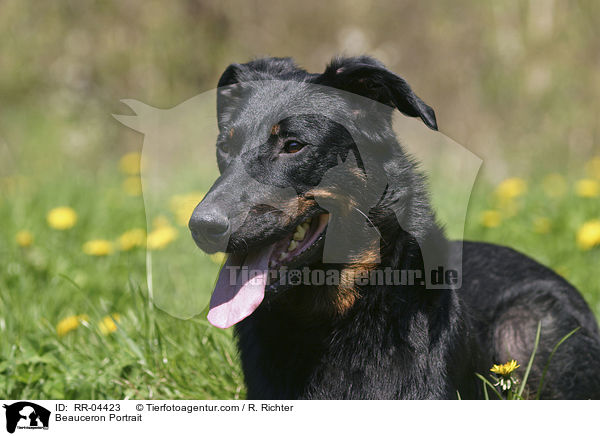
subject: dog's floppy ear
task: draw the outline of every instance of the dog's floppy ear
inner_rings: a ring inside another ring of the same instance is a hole
[[[388,70],[379,62],[367,56],[349,58],[339,58],[332,61],[323,74],[317,78],[316,83],[358,94],[396,108],[405,115],[413,117],[420,117],[429,128],[437,131],[437,124],[434,110],[420,99],[412,90],[404,79]]]

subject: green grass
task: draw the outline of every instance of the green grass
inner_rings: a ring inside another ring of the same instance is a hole
[[[89,239],[102,238],[113,240],[130,227],[145,227],[141,198],[130,198],[119,190],[120,176],[114,171],[108,173],[106,183],[98,183],[102,176],[94,180],[71,173],[69,178],[33,187],[29,178],[14,189],[8,189],[6,180],[0,213],[2,270],[0,278],[0,398],[238,398],[244,395],[242,380],[230,332],[214,329],[201,317],[185,321],[172,317],[150,304],[145,283],[145,252],[140,248],[103,257],[86,256],[82,251],[82,244]],[[52,229],[46,223],[46,212],[57,205],[68,205],[78,212],[78,222],[74,228],[63,231]],[[55,328],[61,318],[85,313],[90,320],[60,338]],[[120,314],[117,332],[107,335],[99,332],[98,324],[105,316]],[[33,246],[19,248],[13,238],[19,229],[28,229],[34,236]],[[121,227],[113,223],[128,223]]]
[[[196,265],[200,281],[191,284],[203,287],[197,300],[186,300],[186,289],[174,291],[183,306],[192,306],[197,316],[183,321],[150,304],[146,285],[145,250],[116,251],[109,256],[88,256],[81,251],[85,241],[99,238],[113,241],[130,228],[146,226],[142,199],[123,193],[116,157],[97,166],[94,171],[71,168],[2,178],[0,188],[0,256],[2,260],[0,277],[0,398],[65,399],[144,398],[203,398],[220,399],[243,398],[245,394],[242,376],[231,333],[211,327],[200,312],[206,304],[218,266],[205,257]],[[471,199],[465,234],[466,239],[484,240],[513,246],[563,274],[580,289],[596,314],[600,313],[600,283],[596,277],[600,248],[582,251],[576,244],[577,231],[585,221],[600,218],[600,206],[597,198],[580,198],[573,194],[573,181],[567,181],[567,192],[558,198],[552,197],[542,188],[542,173],[527,180],[527,190],[508,207],[499,205],[493,186],[479,182]],[[46,221],[47,211],[62,204],[72,207],[78,214],[77,226],[63,231],[50,228]],[[85,313],[89,320],[62,337],[57,334],[56,326],[64,318]],[[481,224],[481,213],[489,209],[499,209],[503,219],[497,228],[488,228]],[[119,313],[118,329],[110,334],[102,334],[97,326],[102,318]],[[178,226],[179,237],[168,252],[155,252],[155,256],[169,256],[190,242],[185,227]],[[15,240],[16,232],[24,229],[33,233],[34,241],[30,247],[19,247]],[[550,226],[546,233],[535,233],[535,218],[548,218]],[[171,297],[165,283],[153,288],[163,303]],[[452,192],[448,191],[447,202],[451,206]],[[461,229],[450,227],[451,235]],[[179,311],[181,305],[167,309]]]

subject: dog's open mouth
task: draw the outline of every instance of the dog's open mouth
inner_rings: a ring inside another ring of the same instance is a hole
[[[306,221],[297,226],[294,231],[282,239],[270,245],[252,250],[244,254],[231,254],[221,269],[210,303],[210,309],[208,315],[208,321],[216,327],[228,328],[250,315],[261,303],[267,288],[271,291],[277,289],[279,278],[277,272],[280,268],[297,268],[307,264],[315,258],[323,244],[325,231],[327,226],[329,215],[323,214]]]
[[[282,266],[289,267],[301,266],[308,260],[319,247],[321,241],[324,237],[324,231],[327,226],[329,214],[322,214],[314,218],[309,218],[305,221],[296,227],[295,231],[283,239],[273,244],[273,250],[270,256],[269,264],[269,268],[276,269]]]

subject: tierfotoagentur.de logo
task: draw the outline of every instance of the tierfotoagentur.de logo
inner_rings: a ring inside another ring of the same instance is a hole
[[[34,429],[48,429],[51,412],[45,408],[34,403],[25,401],[21,401],[8,405],[4,405],[6,417],[6,430],[10,433],[14,433],[16,429],[25,429],[29,430]]]

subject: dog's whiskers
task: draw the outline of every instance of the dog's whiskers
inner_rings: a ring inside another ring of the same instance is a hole
[[[379,230],[368,216],[364,213],[358,208],[354,206],[352,206],[352,208],[359,212],[359,213],[365,217],[368,222],[372,225],[375,230],[379,235],[381,239],[384,243],[387,243],[385,239]]]

